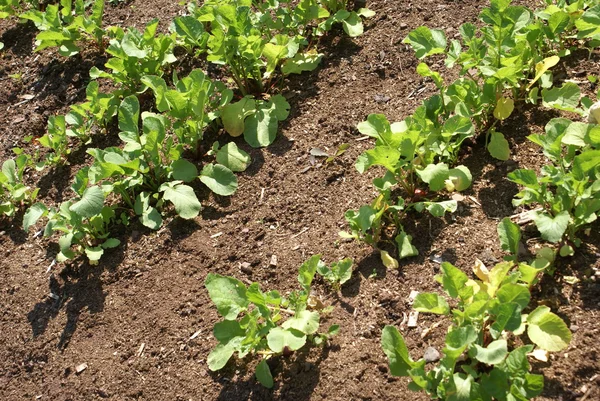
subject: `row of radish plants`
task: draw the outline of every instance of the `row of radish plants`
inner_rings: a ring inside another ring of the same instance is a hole
[[[390,123],[384,115],[373,114],[357,125],[360,132],[375,139],[374,147],[360,156],[355,165],[359,172],[381,165],[386,173],[372,182],[379,194],[370,204],[346,213],[349,230],[339,235],[365,242],[377,249],[394,245],[396,254],[380,249],[383,265],[397,269],[400,259],[419,254],[402,224],[417,213],[427,212],[438,218],[458,208],[450,193],[469,189],[473,177],[466,166],[458,165],[461,146],[466,139],[483,135],[492,158],[509,160],[510,146],[500,124],[524,103],[574,113],[581,122],[558,117],[549,121],[543,133],[529,136],[550,162],[539,171],[516,169],[507,178],[522,187],[513,202],[515,206],[538,205],[531,218],[547,245],[530,261],[518,260],[520,228],[506,218],[497,226],[506,260],[489,269],[477,261],[471,277],[445,261],[437,278],[451,301],[435,293],[420,293],[413,301],[414,310],[448,316],[451,320],[441,361],[429,370],[424,360],[412,360],[402,335],[392,325],[384,328],[381,341],[393,375],[411,377],[410,390],[424,391],[435,400],[527,400],[541,394],[544,376],[530,373],[528,356],[566,349],[572,336],[566,324],[545,305],[529,310],[530,290],[545,272],[551,271],[555,258],[572,256],[596,220],[600,205],[600,103],[582,94],[575,82],[554,83],[552,68],[577,49],[586,48],[591,54],[600,43],[600,5],[598,0],[547,0],[547,7],[535,11],[512,5],[510,0],[494,0],[480,15],[481,24],[462,24],[459,38],[448,43],[443,31],[420,26],[404,39],[420,59],[444,56],[447,69],[457,68],[460,77],[451,83],[422,61],[416,72],[434,83],[439,90],[403,121]],[[0,213],[10,217],[29,205],[22,220],[25,231],[45,217],[45,236],[60,233],[58,262],[83,257],[96,264],[106,250],[121,245],[110,233],[114,226],[136,219],[145,226],[157,230],[172,211],[185,220],[197,217],[202,207],[189,183],[198,179],[217,195],[229,196],[238,188],[235,173],[244,171],[251,162],[249,155],[223,136],[205,153],[199,145],[206,133],[223,131],[234,137],[243,135],[250,147],[268,146],[275,140],[279,122],[287,118],[290,106],[276,88],[286,76],[316,69],[323,56],[318,50],[318,39],[338,23],[351,38],[364,33],[362,20],[375,14],[367,9],[351,10],[344,0],[304,0],[295,5],[284,1],[214,0],[188,6],[189,15],[174,18],[168,34],[157,33],[158,21],[149,22],[144,31],[102,26],[104,1],[95,0],[89,10],[82,0],[42,6],[30,1],[0,0],[0,16],[32,21],[40,31],[36,39],[37,49],[56,48],[65,58],[80,52],[80,46],[94,46],[110,55],[104,69],[91,68],[86,102],[72,106],[68,114],[49,118],[47,133],[36,140],[47,150],[36,155],[15,148],[16,158],[4,162],[0,179]],[[311,295],[312,280],[318,273],[336,292],[352,275],[352,260],[345,259],[327,267],[316,254],[299,268],[299,290],[283,296],[276,290],[263,291],[258,283],[247,286],[235,278],[209,273],[205,285],[223,320],[213,327],[218,344],[207,358],[210,370],[221,370],[236,352],[239,359],[251,353],[262,357],[255,370],[258,381],[270,389],[274,384],[267,360],[291,353],[310,343],[324,344],[341,329],[336,324],[321,332],[320,317],[333,311]],[[78,172],[72,185],[75,197],[56,208],[35,202],[37,191],[23,184],[23,174],[64,164],[74,147],[84,147],[94,162]],[[187,54],[221,66],[228,80],[214,80],[199,68],[180,78],[173,68],[175,47]],[[123,146],[98,149],[89,147],[93,135],[102,135],[116,118]],[[140,98],[145,93],[152,93],[154,104],[151,111],[141,111]],[[105,80],[115,89],[107,94],[99,90]],[[522,346],[525,332],[532,344]]]

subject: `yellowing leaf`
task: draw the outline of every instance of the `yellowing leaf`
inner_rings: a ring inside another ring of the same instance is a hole
[[[380,252],[381,256],[381,260],[385,267],[391,269],[396,269],[400,266],[398,262],[395,258],[391,257],[387,251],[381,250]]]
[[[489,282],[489,271],[482,261],[477,258],[476,259],[475,264],[473,268],[473,271],[476,276],[485,283]]]
[[[526,355],[531,356],[539,361],[546,362],[548,361],[548,351],[538,348],[532,352]]]
[[[514,102],[511,98],[507,98],[502,97],[498,101],[493,113],[494,117],[499,120],[504,120],[510,116],[514,109]]]
[[[560,56],[551,56],[541,61],[536,64],[536,75],[535,77],[528,86],[527,89],[531,88],[531,87],[536,81],[540,79],[543,74],[549,69],[557,64],[560,60]]]

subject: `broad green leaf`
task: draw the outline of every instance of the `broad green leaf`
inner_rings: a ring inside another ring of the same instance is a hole
[[[286,321],[281,326],[286,329],[294,329],[299,331],[305,334],[315,334],[319,327],[319,319],[320,317],[318,312],[314,311],[303,310],[297,313],[291,318]]]
[[[525,381],[524,385],[525,395],[527,399],[533,399],[541,394],[543,390],[544,384],[544,376],[540,374],[524,374]]]
[[[455,168],[450,169],[448,173],[449,174],[449,178],[452,182],[455,191],[463,191],[467,189],[471,186],[472,182],[472,176],[469,169],[466,166],[460,165]]]
[[[9,159],[4,162],[2,166],[2,172],[5,176],[7,180],[8,183],[13,185],[17,183],[19,180],[16,168],[16,164],[14,160],[13,159]]]
[[[295,74],[299,74],[305,71],[312,71],[316,69],[320,63],[323,56],[324,55],[320,53],[307,52],[305,53],[298,53],[291,59],[287,59],[282,66],[281,70],[283,75]]]
[[[437,294],[431,293],[419,293],[415,298],[413,305],[414,309],[420,312],[439,314],[443,315],[447,315],[450,311],[449,305],[445,299],[441,296]]]
[[[425,182],[428,184],[431,191],[439,191],[445,187],[445,182],[449,177],[449,172],[448,165],[444,163],[439,163],[437,164],[430,164],[422,170],[416,170],[417,175]]]
[[[284,329],[280,327],[275,327],[268,332],[267,339],[267,344],[272,351],[276,353],[281,353],[287,347],[289,350],[294,351],[300,349],[306,342],[306,335],[299,331],[294,329]]]
[[[573,175],[576,179],[580,181],[584,181],[589,178],[593,179],[593,172],[595,168],[600,165],[600,149],[598,150],[587,150],[578,155],[574,158],[573,165]]]
[[[499,237],[502,249],[507,252],[513,255],[517,255],[519,248],[519,243],[521,239],[521,232],[519,226],[511,221],[509,217],[505,217],[497,226],[497,230]]]
[[[451,327],[450,331],[447,333],[445,341],[446,343],[446,347],[443,353],[454,354],[450,357],[454,358],[458,357],[467,346],[477,340],[478,334],[475,328],[471,325],[465,325],[467,326],[455,327]]]
[[[511,98],[507,98],[502,97],[498,101],[496,106],[493,112],[494,117],[499,120],[503,120],[509,117],[512,113],[514,109],[514,102]]]
[[[133,132],[138,133],[138,127],[140,108],[139,102],[135,94],[127,97],[121,102],[118,113],[119,127],[120,130],[126,132]]]
[[[140,216],[140,220],[143,225],[153,230],[158,230],[162,225],[163,221],[162,217],[160,213],[157,209],[153,207],[149,207],[148,209],[143,212]]]
[[[351,37],[357,37],[363,34],[364,29],[363,24],[361,19],[356,12],[351,12],[347,18],[342,21],[342,25],[345,32]]]
[[[402,231],[395,237],[395,241],[397,245],[398,249],[399,258],[401,259],[418,255],[419,253],[416,247],[412,245],[412,236],[409,235]]]
[[[512,181],[518,184],[528,187],[536,187],[539,185],[537,176],[535,171],[527,169],[518,169],[508,174],[508,178]]]
[[[244,138],[249,145],[256,148],[269,146],[275,140],[278,128],[278,120],[275,115],[274,106],[269,107],[262,105],[257,107],[256,111],[245,120]]]
[[[48,210],[44,204],[40,203],[36,203],[28,208],[23,217],[23,227],[24,231],[28,231],[30,227],[34,225],[40,218],[48,213]]]
[[[376,146],[375,148],[367,150],[364,154],[366,155],[366,159],[359,165],[357,160],[357,168],[359,172],[363,172],[370,167],[374,165],[381,165],[391,172],[395,172],[399,160],[401,156],[400,152],[395,148],[387,146]]]
[[[501,303],[515,303],[519,305],[522,309],[526,308],[530,301],[530,294],[529,290],[525,286],[517,284],[508,283],[501,286],[498,290],[496,295],[498,299]]]
[[[395,326],[386,325],[382,331],[381,346],[388,359],[389,363],[390,373],[394,376],[409,376],[409,371],[415,367],[415,364],[410,356],[404,339]]]
[[[582,16],[575,21],[575,24],[578,30],[578,38],[589,38],[600,34],[600,4],[590,8],[584,12]]]
[[[246,293],[246,287],[242,282],[234,278],[222,276],[214,273],[209,273],[205,281],[205,286],[209,293],[210,298],[216,306],[218,311],[225,319],[230,320],[237,318],[238,314],[246,309],[249,304]]]
[[[570,219],[569,211],[563,211],[554,217],[552,217],[542,213],[537,213],[534,219],[536,226],[540,232],[543,239],[554,243],[559,242],[562,238],[567,229]]]
[[[236,320],[223,320],[223,321],[216,323],[213,328],[213,334],[217,340],[221,343],[227,343],[237,337],[245,337],[246,332],[240,325],[240,323]]]
[[[237,345],[233,342],[230,342],[226,344],[219,344],[212,350],[208,356],[207,361],[208,366],[211,371],[216,371],[222,369],[227,363],[231,357],[234,353]]]
[[[86,247],[85,249],[85,253],[87,257],[90,262],[90,264],[96,264],[93,262],[96,262],[100,260],[105,250],[101,247]]]
[[[257,365],[255,374],[257,379],[261,384],[267,388],[272,388],[274,384],[272,375],[269,367],[267,363],[266,359],[262,359],[260,363]]]
[[[94,186],[95,187],[90,187],[85,190],[80,200],[74,204],[69,207],[69,210],[75,213],[84,218],[89,218],[94,216],[100,213],[104,205],[105,196],[101,188]]]
[[[159,189],[159,191],[163,192],[163,198],[171,202],[174,206],[177,213],[181,218],[190,219],[195,218],[199,213],[201,209],[201,205],[196,196],[193,189],[186,185],[180,184],[170,185],[173,183],[167,183],[168,185],[163,184]]]
[[[594,129],[598,129],[596,125],[579,122],[573,122],[567,127],[564,135],[561,140],[562,143],[568,145],[573,145],[579,147],[585,147],[586,143],[585,138],[589,136]]]
[[[579,103],[581,93],[578,85],[571,82],[565,82],[561,88],[546,89],[542,90],[542,102],[545,107],[554,108],[567,111],[575,112]]]
[[[571,332],[563,320],[559,317],[550,311],[550,307],[540,306],[532,312],[527,317],[528,328],[527,333],[532,342],[542,349],[552,352],[561,351],[567,347],[571,340]]]
[[[417,58],[421,59],[427,56],[444,52],[446,48],[447,43],[444,31],[436,29],[432,30],[424,26],[421,26],[409,33],[409,34],[403,41],[403,43],[407,43],[411,45],[415,51]]]
[[[256,101],[249,97],[245,97],[236,103],[231,103],[223,107],[221,113],[221,119],[226,132],[235,137],[240,136],[244,131],[245,123],[245,119],[256,112]]]
[[[476,401],[472,396],[472,392],[474,384],[474,380],[472,376],[459,373],[455,373],[451,378],[450,383],[449,395],[446,401]]]
[[[115,248],[120,245],[121,241],[115,238],[110,238],[101,244],[102,248],[107,249]]]
[[[215,193],[222,196],[227,196],[231,195],[236,191],[238,183],[237,182],[237,178],[233,173],[233,172],[226,167],[220,164],[208,164],[204,166],[199,178],[201,181]]]
[[[509,159],[510,155],[510,151],[509,144],[502,133],[492,130],[490,133],[490,141],[487,148],[490,153],[492,157],[496,158],[496,159],[505,161]]]
[[[318,268],[321,263],[321,254],[316,254],[311,257],[300,266],[299,271],[298,280],[301,285],[306,288],[310,287]]]
[[[460,292],[464,287],[468,280],[467,275],[457,268],[448,262],[443,262],[440,267],[442,272],[441,278],[443,287],[450,297],[454,298],[458,297]]]
[[[245,171],[251,162],[250,156],[246,152],[240,149],[235,143],[231,142],[224,146],[217,152],[216,157],[217,162],[223,165],[229,169],[234,172],[240,172]]]
[[[184,182],[190,182],[194,180],[198,175],[197,169],[195,165],[188,161],[184,159],[178,159],[171,163],[172,175],[175,180],[180,180]]]

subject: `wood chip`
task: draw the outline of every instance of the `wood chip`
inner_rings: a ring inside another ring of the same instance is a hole
[[[309,228],[308,227],[304,227],[301,231],[291,236],[291,238],[295,238],[299,236],[305,232],[309,230]]]
[[[277,256],[274,254],[273,254],[270,259],[269,266],[271,267],[275,267],[277,266],[278,260]]]
[[[411,311],[409,315],[407,327],[411,328],[413,327],[417,327],[417,324],[419,313],[418,311]]]
[[[75,367],[76,374],[80,374],[88,368],[88,367],[87,363],[81,363]]]
[[[419,293],[419,291],[413,290],[411,290],[411,291],[408,298],[408,303],[412,305],[416,297]]]
[[[433,324],[428,328],[425,328],[421,334],[421,338],[423,339],[433,330],[438,327],[439,327],[442,322],[443,321],[440,321]]]
[[[210,238],[213,239],[218,237],[222,235],[224,233],[222,232],[218,232],[218,233],[211,235]]]
[[[139,348],[137,352],[136,357],[140,357],[142,355],[145,348],[145,343],[142,343]]]
[[[543,209],[544,208],[540,207],[538,208],[520,213],[510,216],[511,221],[512,220],[516,219],[516,223],[519,225],[523,225],[533,221],[537,212],[543,210]]]
[[[200,328],[199,330],[195,332],[192,336],[190,336],[189,340],[192,340],[199,336],[199,334],[200,334],[202,330]]]

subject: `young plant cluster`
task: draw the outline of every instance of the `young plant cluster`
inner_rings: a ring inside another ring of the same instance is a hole
[[[78,53],[83,42],[91,38],[99,49],[110,56],[103,69],[91,68],[86,102],[72,106],[68,114],[49,117],[46,134],[34,140],[41,147],[27,164],[19,167],[20,174],[30,166],[38,170],[67,164],[75,143],[85,147],[94,162],[78,172],[71,187],[76,197],[55,209],[37,203],[25,213],[23,226],[26,231],[41,218],[47,218],[45,236],[61,231],[59,262],[84,254],[95,264],[105,249],[117,246],[119,242],[110,235],[111,225],[128,223],[135,215],[144,226],[156,230],[162,226],[164,214],[171,210],[184,219],[196,218],[202,208],[194,189],[197,180],[219,196],[231,196],[237,189],[236,172],[244,172],[250,163],[250,156],[233,142],[216,142],[207,150],[202,143],[206,132],[217,133],[222,129],[234,137],[242,135],[251,147],[269,146],[275,139],[279,122],[287,119],[290,107],[283,95],[270,93],[282,77],[316,69],[322,57],[313,42],[338,22],[350,36],[359,36],[363,30],[361,16],[372,16],[369,10],[348,11],[346,2],[305,0],[296,5],[290,2],[222,0],[188,4],[190,15],[174,18],[168,33],[158,33],[159,20],[151,20],[142,32],[134,28],[102,27],[104,0],[91,2],[63,0],[59,3],[41,7],[12,2],[2,5],[3,16],[18,15],[21,19],[33,21],[40,32],[37,37],[37,50],[53,47],[66,57]],[[194,70],[184,77],[179,77],[174,67],[177,47],[220,67],[225,77],[223,81],[212,79],[202,70]],[[6,214],[12,214],[15,207],[31,203],[37,191],[27,192],[15,186],[14,176],[7,175],[5,192],[12,194],[5,202]],[[101,149],[89,147],[93,136],[107,130],[116,116],[121,146]],[[101,93],[99,80],[109,80],[115,89],[109,93]],[[143,111],[148,96],[153,96],[153,111]]]
[[[326,332],[319,332],[321,317],[331,312],[332,307],[324,307],[320,301],[311,294],[311,285],[317,273],[329,268],[320,260],[321,255],[314,255],[299,268],[298,280],[302,290],[292,292],[285,298],[276,289],[264,293],[257,282],[247,287],[240,281],[234,278],[212,273],[208,274],[205,284],[211,298],[224,320],[214,325],[213,333],[219,343],[209,355],[207,361],[210,371],[221,370],[236,352],[239,359],[252,354],[262,355],[262,359],[256,367],[256,379],[267,388],[273,387],[273,379],[267,360],[281,355],[288,357],[294,352],[302,348],[308,343],[321,346],[339,331],[339,325],[331,325]],[[346,259],[340,262],[351,275],[352,260]],[[338,263],[330,268],[335,270]]]
[[[582,98],[578,86],[570,81],[554,89],[551,69],[580,42],[592,47],[599,45],[600,31],[597,22],[600,17],[600,5],[593,1],[552,2],[544,9],[533,12],[525,7],[511,5],[511,0],[492,0],[490,6],[480,13],[481,27],[468,23],[459,28],[460,38],[448,42],[442,30],[420,27],[410,33],[404,41],[414,49],[419,60],[437,54],[446,54],[445,63],[448,68],[458,67],[460,77],[448,85],[441,74],[431,70],[425,62],[418,65],[417,71],[422,77],[431,79],[440,92],[423,101],[414,114],[399,122],[390,124],[383,115],[371,115],[357,127],[360,132],[376,139],[375,147],[362,154],[357,161],[356,168],[361,173],[375,165],[385,167],[385,176],[372,181],[379,194],[371,204],[347,212],[345,216],[352,232],[340,234],[344,237],[358,239],[376,248],[388,242],[396,246],[399,259],[419,254],[411,242],[412,237],[404,231],[402,222],[408,212],[426,210],[438,218],[456,210],[456,201],[440,198],[444,192],[463,191],[470,187],[472,178],[468,168],[457,164],[460,149],[465,140],[485,131],[487,148],[492,156],[501,160],[508,160],[510,153],[509,144],[497,125],[512,115],[516,102],[525,101],[537,104],[541,95],[543,106],[582,114],[589,113],[593,101],[586,97]],[[560,149],[554,155],[567,169],[577,158],[579,186],[575,181],[565,184],[557,173],[545,169],[545,175],[553,176],[554,186],[538,182],[532,171],[528,182],[532,190],[545,193],[535,196],[530,191],[518,204],[543,203],[547,212],[537,219],[549,226],[541,234],[548,240],[547,230],[555,231],[550,240],[557,243],[570,226],[568,237],[577,246],[573,230],[594,220],[597,212],[595,188],[597,170],[595,162],[585,163],[585,173],[579,168],[584,159],[597,160],[597,153],[589,152],[594,146],[594,133],[584,142],[585,130],[595,131],[591,125],[576,123],[570,130],[580,129],[580,140],[570,146],[570,156],[563,160]],[[381,250],[382,261],[389,267],[397,267],[398,261],[386,251]],[[553,191],[556,186],[562,187],[564,205],[560,206]],[[535,143],[557,143],[544,137]],[[552,220],[561,213],[559,225]]]
[[[414,300],[413,308],[419,312],[450,316],[451,324],[446,335],[442,358],[432,369],[426,369],[427,362],[423,359],[415,361],[411,358],[404,338],[394,326],[386,326],[383,330],[381,345],[388,358],[391,374],[395,376],[409,376],[412,380],[408,388],[414,391],[423,391],[432,399],[464,401],[483,400],[531,400],[543,391],[544,379],[542,375],[530,373],[531,368],[527,356],[533,352],[561,351],[567,347],[571,339],[571,333],[564,321],[546,306],[540,306],[528,312],[531,297],[529,289],[542,269],[521,262],[515,267],[514,262],[501,262],[488,271],[479,260],[472,271],[478,279],[471,279],[459,269],[447,262],[441,263],[442,274],[436,278],[457,307],[451,308],[446,298],[435,293],[419,293]],[[524,344],[521,338],[526,331],[531,344]]]

